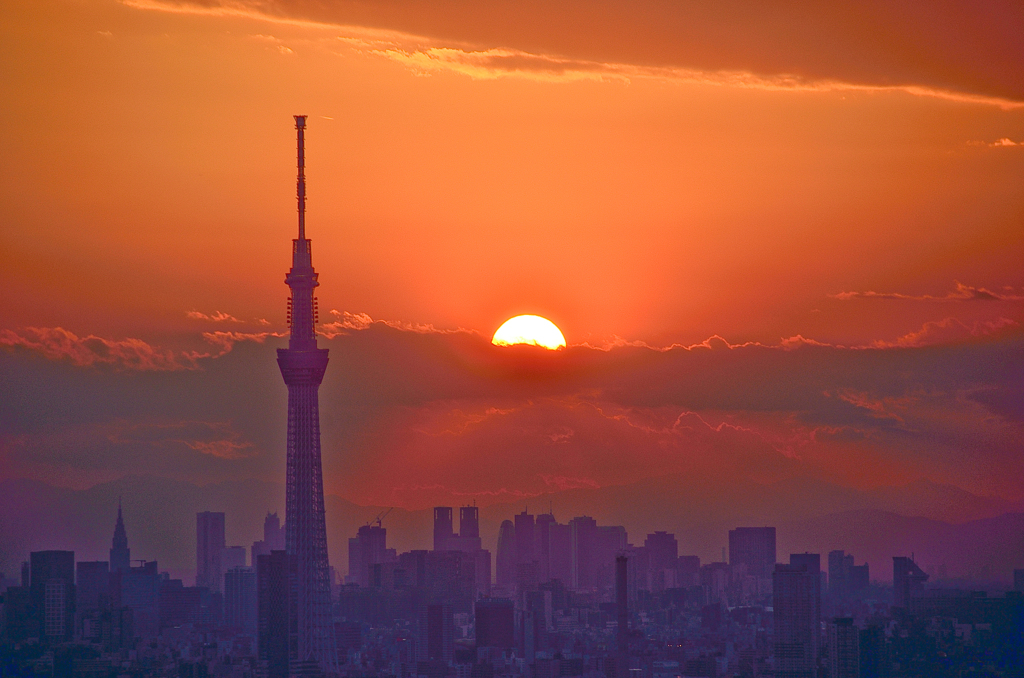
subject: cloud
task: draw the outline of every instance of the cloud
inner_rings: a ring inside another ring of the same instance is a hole
[[[109,365],[120,369],[170,371],[196,368],[195,359],[189,355],[155,347],[139,339],[129,338],[118,340],[106,339],[92,335],[81,337],[60,327],[52,328],[27,327],[17,331],[8,329],[0,330],[0,345],[23,348],[43,355],[50,359],[66,360],[77,366]]]
[[[1024,301],[1024,295],[1016,294],[1010,290],[1004,293],[996,292],[983,288],[969,286],[955,281],[956,288],[942,296],[924,295],[913,295],[895,292],[855,291],[840,292],[829,296],[837,300],[870,299],[919,301],[940,302],[980,301]]]
[[[1018,323],[1005,317],[992,321],[976,322],[971,327],[955,318],[950,317],[939,321],[930,321],[925,323],[921,329],[898,338],[894,342],[878,340],[872,343],[872,347],[881,348],[904,347],[913,347],[929,345],[946,344],[993,334],[1008,327],[1017,327]]]
[[[166,419],[148,418],[141,420],[114,419],[35,432],[0,436],[0,459],[9,469],[5,474],[43,469],[44,474],[55,471],[78,480],[77,476],[108,479],[113,475],[150,473],[172,478],[192,478],[197,470],[208,474],[218,470],[224,476],[231,477],[226,466],[256,455],[259,450],[228,422],[192,420],[172,421]]]
[[[320,324],[317,330],[318,334],[327,338],[332,338],[352,330],[359,331],[367,329],[376,323],[398,330],[419,333],[435,333],[442,334],[455,333],[478,334],[474,331],[463,328],[449,329],[440,329],[431,324],[412,323],[403,321],[383,320],[375,320],[365,313],[353,313],[331,309],[328,313],[338,319],[332,322]]]
[[[250,333],[222,331],[202,332],[202,338],[209,343],[219,348],[216,354],[196,352],[191,355],[197,358],[220,357],[231,351],[237,342],[251,342],[262,343],[270,337],[280,338],[288,336],[287,332],[266,332]]]
[[[546,81],[657,79],[722,86],[774,90],[892,92],[1009,109],[1024,107],[1024,76],[1020,76],[1018,39],[1024,13],[1016,2],[995,2],[984,14],[953,0],[923,5],[868,2],[754,4],[734,1],[700,5],[645,1],[622,6],[576,2],[477,3],[466,0],[451,0],[445,12],[419,2],[318,4],[281,0],[272,4],[241,0],[201,3],[164,0],[122,0],[129,6],[146,10],[248,18],[326,32],[353,49],[391,59],[419,73],[450,71],[476,78],[518,77]]]
[[[206,314],[195,310],[191,310],[186,314],[189,319],[209,321],[218,323],[223,322],[242,323],[243,321],[229,314],[224,313],[220,311],[216,311],[212,314]]]
[[[797,336],[773,346],[714,338],[693,345],[658,348],[627,342],[601,349],[577,345],[555,353],[528,346],[496,347],[478,333],[383,321],[338,311],[336,334],[320,339],[331,359],[320,394],[325,480],[330,491],[358,501],[413,506],[475,498],[487,502],[532,496],[576,484],[616,485],[672,473],[701,478],[711,487],[738,478],[763,482],[798,476],[874,485],[924,477],[1012,497],[1024,483],[1019,463],[1024,437],[1020,384],[1024,382],[1024,332],[1009,320],[970,326],[955,320],[939,321],[885,346],[839,347]],[[273,353],[284,341],[274,333],[204,333],[218,358],[199,360],[203,370],[91,370],[61,356],[22,348],[0,352],[0,380],[14,397],[0,399],[0,444],[17,463],[4,471],[30,477],[67,477],[143,471],[204,482],[225,477],[278,477],[282,471],[287,397]]]

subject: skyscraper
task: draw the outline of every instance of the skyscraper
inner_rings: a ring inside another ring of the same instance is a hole
[[[386,541],[386,529],[380,525],[371,525],[360,526],[357,533],[357,537],[349,539],[349,575],[352,582],[364,587],[371,586],[373,566],[389,561]]]
[[[821,636],[820,632],[821,622],[821,604],[822,582],[821,559],[820,554],[807,552],[800,554],[790,554],[790,565],[805,567],[809,577],[813,580],[811,598],[812,607],[811,616],[811,623],[815,631],[812,635],[812,649],[815,666],[819,662],[821,655]]]
[[[433,511],[433,550],[437,551],[450,549],[450,540],[454,536],[453,515],[453,509],[450,507],[435,507]]]
[[[222,592],[223,576],[222,557],[225,546],[225,514],[221,512],[214,512],[204,511],[196,514],[196,532],[197,536],[196,549],[196,576],[195,583],[197,587],[205,587],[215,592]]]
[[[861,678],[859,638],[860,631],[851,617],[833,619],[829,624],[828,631],[828,653],[830,678]]]
[[[74,575],[75,563],[73,551],[42,551],[30,553],[31,571],[31,582],[30,591],[32,602],[40,616],[42,634],[48,642],[62,642],[71,638],[74,627],[75,602],[74,593]]]
[[[536,555],[540,565],[539,569],[540,581],[545,582],[549,581],[551,577],[551,542],[550,527],[558,523],[552,513],[540,514],[536,517],[534,529],[535,535]]]
[[[432,660],[448,663],[452,660],[454,652],[454,631],[453,612],[450,605],[441,603],[429,604],[420,612],[418,628],[417,649],[417,659],[421,661]]]
[[[930,576],[921,570],[916,564],[912,558],[902,557],[893,557],[894,571],[894,607],[909,608],[911,599],[924,590],[924,584]]]
[[[270,554],[257,556],[256,565],[257,591],[257,633],[258,655],[261,660],[267,661],[268,678],[285,678],[288,674],[289,645],[288,618],[289,558],[285,551],[273,550]]]
[[[494,647],[504,649],[511,649],[514,645],[514,617],[515,613],[513,601],[508,599],[482,599],[475,602],[475,615],[476,643],[477,647]]]
[[[534,533],[535,521],[534,516],[530,514],[525,509],[522,513],[514,516],[515,528],[516,550],[516,564],[531,563],[537,559],[535,553],[535,540]]]
[[[514,580],[516,559],[515,528],[511,520],[504,520],[500,526],[497,543],[496,564],[496,583],[500,586],[511,586]]]
[[[287,461],[286,482],[286,550],[292,561],[289,608],[292,619],[289,625],[295,637],[290,646],[291,661],[316,662],[328,673],[337,673],[338,667],[335,638],[333,630],[321,458],[318,393],[328,362],[328,349],[318,348],[315,332],[318,313],[314,290],[319,284],[311,259],[311,244],[305,235],[304,133],[307,116],[295,116],[297,135],[297,170],[298,235],[292,246],[293,263],[284,281],[291,290],[288,309],[290,332],[288,349],[278,349],[278,363],[288,390]]]
[[[729,564],[734,567],[738,565],[745,565],[747,569],[746,574],[756,577],[765,578],[771,577],[776,561],[776,529],[772,527],[739,527],[729,531]]]
[[[479,508],[475,506],[462,506],[459,511],[460,519],[459,537],[465,539],[472,539],[480,537],[479,526]]]
[[[109,554],[110,572],[127,571],[130,566],[130,550],[128,546],[126,533],[123,521],[121,503],[119,499],[117,519],[111,547]]]
[[[241,566],[228,569],[225,573],[225,592],[224,597],[225,623],[228,627],[248,633],[255,633],[257,626],[257,585],[255,568]]]
[[[816,622],[816,593],[820,593],[820,578],[818,572],[809,572],[807,564],[775,565],[773,577],[775,675],[779,678],[814,678],[817,662],[817,640],[819,631]]]
[[[76,606],[79,613],[86,611],[103,609],[110,606],[110,574],[108,561],[83,561],[76,563]]]
[[[277,513],[271,513],[269,511],[264,520],[263,539],[258,541],[254,542],[251,548],[251,556],[250,561],[253,567],[255,567],[256,559],[259,555],[267,555],[274,550],[285,550],[285,531],[280,524]]]
[[[595,587],[594,574],[594,554],[597,530],[596,520],[587,516],[573,518],[569,523],[571,542],[571,579],[570,586],[575,590],[582,590]]]
[[[615,582],[617,625],[617,644],[616,673],[620,676],[627,676],[626,665],[628,654],[628,556],[621,554],[616,556],[616,569]]]

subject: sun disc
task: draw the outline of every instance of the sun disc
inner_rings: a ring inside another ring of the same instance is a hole
[[[493,337],[492,344],[500,346],[505,346],[517,344],[526,344],[539,346],[553,350],[567,346],[563,334],[555,324],[545,318],[534,315],[521,315],[509,319],[498,328]]]

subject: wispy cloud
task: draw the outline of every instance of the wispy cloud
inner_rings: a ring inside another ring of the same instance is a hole
[[[219,357],[231,351],[233,347],[236,343],[249,341],[259,343],[263,343],[268,337],[282,337],[287,336],[287,333],[281,332],[261,332],[255,333],[216,331],[214,332],[203,332],[202,336],[204,340],[220,349],[219,353],[213,354],[194,354],[198,357]]]
[[[331,322],[320,324],[317,333],[327,338],[333,338],[341,334],[345,334],[349,331],[359,331],[369,329],[373,324],[378,324],[402,331],[428,334],[432,333],[441,334],[459,333],[478,334],[477,332],[463,328],[451,329],[440,329],[431,324],[427,324],[390,320],[375,320],[366,313],[354,313],[332,309],[328,312],[337,319]]]
[[[66,360],[79,367],[106,366],[121,370],[144,371],[171,371],[200,369],[202,359],[215,359],[229,353],[237,342],[263,343],[267,338],[288,336],[282,332],[238,332],[224,331],[204,332],[200,335],[204,341],[216,347],[216,351],[188,350],[177,351],[156,346],[138,338],[110,339],[94,335],[80,336],[61,327],[49,328],[26,327],[16,330],[0,329],[0,346],[19,347],[42,355],[51,360]]]
[[[150,371],[168,371],[197,368],[194,357],[186,353],[155,347],[140,339],[130,338],[118,340],[107,339],[92,335],[81,337],[61,327],[51,328],[28,327],[17,331],[8,329],[0,330],[0,345],[24,348],[54,360],[67,360],[78,366],[108,365],[117,368]]]
[[[242,323],[243,321],[232,315],[220,311],[216,311],[212,314],[207,314],[193,309],[186,314],[189,319],[206,321],[219,323],[223,322]]]
[[[920,330],[902,336],[893,341],[886,341],[878,340],[870,344],[872,348],[918,347],[928,345],[947,344],[991,335],[1007,327],[1015,327],[1019,323],[1006,318],[1000,318],[994,321],[977,322],[969,326],[956,318],[950,317],[939,321],[930,321],[925,323]]]
[[[839,300],[868,299],[899,300],[916,301],[943,302],[978,301],[1024,301],[1024,295],[1015,293],[1012,289],[1001,292],[995,292],[984,288],[965,285],[956,280],[954,290],[948,292],[944,295],[914,295],[896,292],[856,291],[846,291],[828,296]]]
[[[239,17],[277,24],[335,33],[334,40],[356,51],[381,57],[399,63],[420,75],[445,72],[457,73],[475,79],[518,78],[547,82],[602,81],[628,82],[634,79],[654,79],[662,81],[759,90],[799,92],[850,92],[879,93],[892,92],[953,102],[998,107],[1005,110],[1024,109],[1024,101],[908,82],[904,84],[877,84],[849,81],[843,78],[805,77],[789,73],[759,74],[749,70],[688,68],[679,66],[656,67],[612,60],[602,61],[575,58],[555,53],[534,52],[497,45],[484,46],[433,39],[396,30],[380,29],[288,15],[289,7],[277,7],[273,12],[265,5],[237,0],[208,3],[178,2],[170,0],[121,0],[125,5],[142,10],[221,17]],[[277,39],[272,36],[256,35],[261,38]]]
[[[633,80],[658,80],[673,83],[783,92],[826,93],[830,92],[897,93],[961,103],[995,106],[1005,110],[1024,109],[1024,102],[919,85],[874,85],[831,79],[806,78],[789,74],[767,75],[737,70],[706,70],[677,67],[654,67],[620,63],[581,60],[509,49],[491,49],[477,50],[448,47],[427,47],[410,49],[394,45],[386,48],[370,48],[365,51],[402,64],[422,75],[447,71],[477,79],[520,78],[545,82],[599,81],[628,83]]]

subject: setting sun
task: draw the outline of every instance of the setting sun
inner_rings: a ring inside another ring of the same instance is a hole
[[[520,315],[510,319],[500,326],[494,335],[492,341],[494,345],[504,346],[516,344],[529,344],[543,347],[552,350],[565,347],[566,343],[563,334],[555,324],[545,318],[534,315]]]

